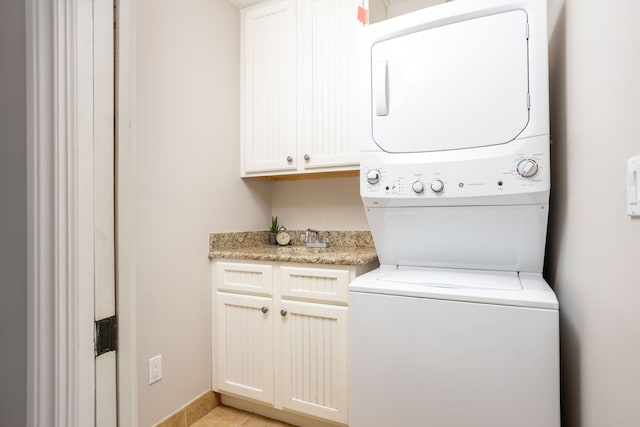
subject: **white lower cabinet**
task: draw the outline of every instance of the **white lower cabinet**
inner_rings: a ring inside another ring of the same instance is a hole
[[[213,389],[232,396],[246,398],[275,408],[340,424],[347,424],[348,373],[347,340],[348,322],[347,287],[350,280],[374,267],[352,266],[309,266],[304,264],[251,262],[213,261],[212,267],[214,308],[213,371]]]
[[[281,301],[281,320],[280,353],[282,380],[281,387],[283,408],[338,422],[347,423],[347,307],[341,307],[301,302]]]
[[[215,318],[217,327],[217,356],[220,390],[248,397],[254,400],[270,404],[274,404],[273,323],[272,298],[259,297],[246,295],[240,295],[218,292],[216,296]]]

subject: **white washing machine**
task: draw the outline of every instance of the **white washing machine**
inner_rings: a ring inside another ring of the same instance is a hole
[[[365,39],[369,68],[363,86],[365,109],[361,148],[361,195],[382,267],[358,278],[349,286],[349,425],[353,427],[421,426],[446,427],[556,427],[560,426],[558,301],[542,275],[550,192],[546,4],[538,0],[457,0],[368,26]]]
[[[352,286],[350,296],[350,361],[349,426],[516,427],[559,427],[558,304],[554,295],[539,274],[387,267],[366,274]]]

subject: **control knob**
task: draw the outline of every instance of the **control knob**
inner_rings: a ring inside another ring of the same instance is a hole
[[[369,184],[377,184],[380,180],[380,171],[377,169],[370,169],[366,174],[366,179]]]
[[[535,176],[538,171],[538,164],[534,160],[530,159],[523,159],[518,163],[517,167],[517,171],[520,176],[525,178],[529,178]]]
[[[433,181],[432,180],[430,187],[433,192],[438,193],[442,192],[444,189],[444,182],[438,179]]]
[[[416,181],[412,184],[412,188],[415,193],[419,194],[424,192],[424,184],[420,181]]]

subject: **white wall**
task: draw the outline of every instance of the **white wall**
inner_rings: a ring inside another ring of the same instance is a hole
[[[424,8],[433,6],[438,4],[445,3],[445,0],[395,0],[390,3],[388,10],[388,18],[394,17]]]
[[[357,176],[348,178],[338,178],[316,179],[297,181],[278,181],[273,183],[273,193],[271,201],[271,214],[278,217],[280,223],[289,229],[303,229],[312,228],[320,230],[369,230],[364,209],[359,193],[359,182]]]
[[[26,409],[27,305],[26,200],[26,83],[25,6],[23,0],[2,0],[0,4],[0,426],[26,426]]]
[[[228,1],[192,0],[178,2],[166,0],[138,0],[136,8],[136,77],[137,81],[136,190],[138,408],[139,426],[150,426],[211,387],[211,365],[210,278],[208,253],[208,232],[266,229],[270,219],[270,183],[261,181],[244,181],[239,178],[239,13]],[[163,355],[163,379],[151,386],[147,384],[147,359],[158,354]]]
[[[387,19],[387,5],[384,0],[369,0],[369,23],[371,24]]]
[[[560,303],[561,322],[563,427],[640,426],[640,407],[638,400],[640,337],[640,219],[631,219],[625,215],[625,164],[628,157],[640,154],[640,138],[637,125],[640,114],[640,55],[638,29],[640,3],[636,0],[609,1],[605,0],[549,0],[550,66],[552,158],[552,193],[547,268],[547,277],[556,290]]]

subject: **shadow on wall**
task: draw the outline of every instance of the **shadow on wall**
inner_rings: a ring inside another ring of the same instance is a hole
[[[257,214],[267,219],[270,218],[271,209],[272,187],[272,182],[258,179],[245,179],[239,178],[239,172],[235,179],[241,179],[244,185],[249,191],[251,198],[256,205],[265,207],[265,212],[254,212]],[[269,224],[267,222],[264,227],[265,231],[267,229]],[[224,230],[227,231],[240,231],[238,230]]]
[[[581,421],[580,370],[581,372],[580,344],[574,321],[577,316],[569,316],[573,309],[563,297],[562,283],[556,283],[559,261],[562,248],[562,238],[567,222],[567,198],[568,194],[567,155],[568,134],[567,129],[567,80],[566,11],[566,4],[563,0],[555,23],[550,20],[549,55],[550,115],[550,131],[552,140],[551,151],[551,173],[552,185],[550,205],[550,215],[544,276],[554,288],[560,302],[560,335],[561,401],[562,425],[566,427],[581,427]]]

